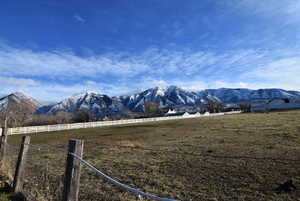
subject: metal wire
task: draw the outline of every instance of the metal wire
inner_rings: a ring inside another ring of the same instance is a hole
[[[42,145],[36,145],[28,144],[24,144],[32,147],[37,150],[53,150],[67,153],[73,156],[84,165],[93,171],[98,175],[102,177],[108,181],[125,189],[134,193],[157,200],[166,201],[177,201],[173,199],[164,198],[144,192],[129,186],[122,183],[116,180],[99,170],[88,162],[79,156],[71,152],[70,152],[66,149],[55,147],[47,145],[48,146]]]
[[[176,201],[176,200],[165,198],[164,198],[150,194],[143,192],[137,189],[133,188],[118,181],[112,178],[96,168],[92,165],[83,159],[79,156],[73,153],[69,152],[69,154],[73,156],[87,167],[97,173],[97,175],[98,175],[104,178],[108,181],[112,183],[128,190],[134,193],[147,197],[158,200],[165,201]]]

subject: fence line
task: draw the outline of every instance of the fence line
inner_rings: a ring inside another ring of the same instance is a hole
[[[234,111],[230,112],[220,113],[215,113],[200,115],[201,114],[191,115],[176,116],[164,117],[144,118],[142,119],[128,119],[124,120],[108,121],[84,122],[85,123],[60,124],[39,126],[23,127],[9,128],[7,133],[8,135],[27,134],[35,133],[48,132],[66,130],[71,130],[85,128],[103,127],[107,126],[122,125],[140,123],[148,122],[161,121],[170,120],[181,119],[196,118],[214,116],[226,115],[235,114],[241,113],[241,111]],[[2,130],[0,127],[0,132],[1,134]]]
[[[177,200],[167,198],[163,198],[152,194],[146,193],[135,188],[131,187],[116,180],[104,173],[85,160],[80,156],[77,155],[77,154],[70,152],[69,151],[69,150],[63,148],[51,146],[49,145],[35,145],[27,143],[21,143],[21,145],[25,145],[33,148],[36,150],[52,150],[66,153],[73,156],[76,159],[82,164],[94,172],[99,176],[103,178],[109,182],[125,189],[139,195],[157,200],[166,201],[175,201]],[[11,147],[13,147],[17,148],[16,146],[10,145],[10,144],[6,142],[5,144]]]
[[[176,201],[176,200],[165,198],[164,198],[150,194],[144,192],[137,189],[133,188],[118,181],[112,178],[96,168],[92,165],[83,159],[79,156],[73,153],[71,153],[69,152],[70,155],[72,155],[83,164],[91,170],[95,172],[97,175],[102,177],[111,183],[112,183],[121,187],[127,190],[142,196],[147,197],[158,200],[165,201]]]
[[[83,165],[95,173],[102,178],[103,178],[109,182],[129,191],[139,195],[142,196],[157,200],[166,201],[177,201],[172,199],[160,197],[155,195],[149,194],[132,187],[129,186],[118,181],[104,173],[100,170],[93,166],[92,164],[85,160],[80,156],[66,149],[61,147],[57,147],[49,145],[32,144],[23,142],[20,146],[25,145],[29,147],[31,147],[36,150],[51,150],[65,153],[72,156]],[[249,159],[260,160],[275,160],[279,162],[281,161],[300,162],[299,160],[269,158],[265,157],[266,158],[255,158],[247,156],[245,156]],[[133,147],[116,145],[110,145],[110,146],[118,146],[125,148],[148,150],[152,151],[156,151],[167,152],[164,150],[156,150],[148,148]],[[172,151],[166,151],[169,153],[194,155],[201,156],[203,154],[197,154],[193,153]],[[229,158],[233,159],[237,159],[244,156],[226,156],[210,155],[211,157]],[[7,145],[14,148],[15,149],[17,149],[17,146],[13,145],[10,144],[5,141],[4,140],[2,145],[1,143],[1,148],[3,145]],[[105,144],[98,144],[101,146],[109,146]],[[4,135],[0,137],[3,138]],[[209,156],[209,155],[205,155],[205,156]]]
[[[175,201],[177,200],[166,198],[160,197],[152,194],[146,193],[135,188],[129,186],[118,181],[104,173],[100,170],[93,166],[92,164],[85,160],[80,156],[76,154],[71,152],[65,148],[57,147],[49,145],[41,145],[25,143],[21,143],[21,145],[26,145],[36,150],[51,150],[65,153],[69,155],[71,155],[83,165],[94,172],[99,176],[103,178],[109,182],[129,191],[139,195],[142,196],[157,200],[166,201]],[[300,162],[299,160],[284,159],[276,158],[254,158],[246,157],[248,158],[256,160],[275,160],[279,162],[281,161],[285,161]],[[236,159],[244,156],[222,156],[212,155],[211,157],[229,158]],[[124,146],[120,147],[135,149],[140,149],[149,151],[157,151],[157,150],[146,148],[136,148]],[[195,155],[197,154],[191,153],[183,153],[171,151],[167,153],[194,155]],[[9,144],[10,143],[5,142],[6,145],[14,148],[17,149],[17,146]],[[198,156],[208,156],[210,155],[206,155],[198,154],[196,155]],[[158,150],[164,152],[166,152],[163,150]],[[104,144],[100,144],[101,147],[101,145],[106,145]]]

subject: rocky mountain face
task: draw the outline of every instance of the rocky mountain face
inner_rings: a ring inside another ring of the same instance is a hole
[[[149,102],[149,101],[158,103],[162,107],[172,107],[199,106],[207,104],[209,101],[218,102],[222,102],[226,104],[235,103],[239,103],[244,101],[248,102],[254,100],[270,100],[276,98],[287,98],[293,101],[300,101],[300,92],[294,91],[288,91],[280,89],[261,89],[257,90],[243,89],[230,89],[226,88],[216,89],[208,89],[196,92],[187,91],[175,86],[171,86],[169,87],[157,87],[146,90],[140,93],[137,93],[131,96],[125,96],[119,97],[120,101],[131,110],[135,112],[143,112],[143,108],[144,102]]]
[[[128,111],[118,99],[110,97],[109,96],[90,91],[91,92],[87,92],[77,95],[73,96],[62,101],[56,104],[44,106],[38,109],[38,113],[43,114],[55,114],[60,111],[74,113],[79,111],[83,111],[83,110],[91,112],[95,117],[102,118],[106,116],[122,115],[127,113]]]
[[[22,93],[18,92],[5,96],[1,98],[0,99],[0,113],[9,112],[25,112],[34,113],[41,105],[38,101]]]
[[[157,87],[148,89],[140,93],[135,94],[130,96],[123,96],[119,98],[121,102],[133,112],[144,112],[144,102],[153,102],[158,103],[162,107],[175,107],[194,106],[203,104],[207,103],[209,99],[214,100],[218,100],[217,98],[209,95],[205,96],[201,96],[195,92],[187,91],[175,86],[171,86],[167,87]]]
[[[0,123],[3,125],[4,118],[7,116],[9,117],[9,121],[8,123],[12,125],[20,125],[24,121],[32,116],[41,105],[38,101],[22,93],[18,92],[0,98]]]
[[[260,89],[256,90],[244,89],[234,89],[222,88],[220,89],[209,89],[202,91],[198,93],[199,95],[204,96],[210,95],[219,98],[222,102],[227,103],[239,103],[244,101],[261,100],[270,100],[276,98],[286,98],[292,101],[299,101],[300,99],[300,92],[294,91],[289,91],[281,89]]]

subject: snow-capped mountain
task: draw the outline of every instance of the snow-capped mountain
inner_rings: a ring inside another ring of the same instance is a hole
[[[131,110],[135,112],[144,112],[144,102],[154,102],[158,103],[162,107],[168,107],[189,106],[193,106],[207,103],[209,99],[217,101],[219,100],[216,97],[208,95],[206,96],[200,96],[197,93],[184,90],[181,88],[174,86],[167,87],[157,87],[148,89],[140,93],[137,93],[130,96],[123,96],[119,97],[120,101]]]
[[[54,114],[61,111],[73,113],[82,110],[86,110],[91,112],[95,117],[99,117],[112,116],[126,113],[128,111],[118,99],[109,97],[109,96],[97,93],[98,92],[89,91],[87,92],[73,96],[64,100],[63,101],[53,105],[44,106],[40,108],[39,107],[38,113],[49,114]]]
[[[243,101],[262,100],[270,100],[276,98],[286,98],[292,101],[299,101],[300,99],[300,92],[294,91],[288,91],[281,89],[260,89],[256,90],[244,89],[234,89],[222,88],[220,89],[209,89],[198,92],[198,95],[206,97],[208,95],[210,95],[219,98],[222,102],[227,103],[238,103]]]
[[[208,89],[196,92],[184,90],[184,89],[174,86],[170,86],[168,87],[156,87],[128,96],[112,97],[92,91],[79,94],[66,99],[58,103],[40,107],[40,103],[34,99],[21,93],[17,93],[11,94],[0,99],[0,113],[9,110],[17,111],[23,113],[29,113],[33,114],[36,111],[41,114],[54,114],[60,111],[69,112],[73,113],[82,110],[88,110],[96,117],[102,118],[106,116],[125,115],[131,112],[144,112],[144,102],[157,102],[161,107],[168,108],[175,108],[180,109],[201,107],[210,101],[236,104],[244,101],[261,100],[270,100],[276,98],[286,98],[291,101],[300,102],[300,92],[296,91],[289,91],[281,89],[261,89],[257,90],[243,89],[230,89],[226,88],[216,89]]]
[[[145,90],[146,91],[129,96],[123,96],[119,97],[120,101],[131,110],[135,112],[144,112],[144,102],[154,102],[159,103],[161,107],[200,106],[206,104],[210,101],[228,103],[239,103],[245,101],[250,101],[259,99],[262,100],[270,100],[274,98],[287,98],[293,101],[300,101],[300,92],[294,91],[288,91],[280,89],[261,89],[257,90],[243,89],[231,89],[227,88],[213,89],[208,89],[196,92],[188,91],[175,86],[171,86],[167,87],[157,87]]]
[[[21,113],[25,114],[34,113],[41,105],[39,102],[31,97],[19,92],[16,92],[0,98],[0,113],[8,112],[15,113]]]

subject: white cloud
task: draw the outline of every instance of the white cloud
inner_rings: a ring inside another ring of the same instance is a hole
[[[276,88],[282,88],[294,90],[300,90],[300,57],[288,57],[290,58],[286,58],[275,60],[248,73],[245,73],[245,74],[241,76],[246,79],[253,80],[258,80],[257,84],[259,87]]]
[[[97,83],[93,81],[87,80],[89,81],[85,81],[85,84],[90,85],[96,85]]]
[[[120,95],[129,94],[133,90],[127,86],[121,85],[116,85],[104,83],[99,83],[91,85],[86,83],[82,83],[71,85],[45,83],[41,83],[38,85],[26,85],[28,86],[22,85],[18,86],[12,85],[8,82],[2,83],[0,79],[1,88],[2,86],[1,94],[9,94],[18,91],[25,93],[43,102],[56,102],[73,95],[87,91],[96,91],[103,94],[112,95],[110,96],[116,95]]]
[[[281,23],[288,24],[299,23],[300,21],[300,2],[295,0],[263,0],[265,1],[257,0],[236,0],[238,1],[234,1],[235,7],[240,10],[249,14],[250,15],[255,16],[262,17],[275,20],[276,21],[280,21]]]
[[[206,88],[207,88],[207,83],[205,83],[202,81],[180,81],[176,80],[178,81],[173,81],[172,84],[173,85],[181,87],[183,89],[190,91],[200,91]]]
[[[34,86],[38,86],[39,84],[39,83],[31,79],[22,78],[6,77],[0,77],[0,84],[2,87],[6,85],[21,87]]]
[[[139,53],[133,53],[115,52],[99,55],[92,54],[86,57],[76,55],[70,51],[33,51],[29,49],[22,49],[0,44],[0,83],[4,93],[20,90],[33,94],[42,99],[58,100],[74,93],[87,90],[94,90],[111,95],[121,95],[130,93],[139,89],[144,89],[155,86],[174,85],[190,90],[201,90],[207,88],[216,88],[225,87],[242,88],[275,87],[299,90],[300,56],[297,50],[266,50],[244,49],[224,52],[181,50],[172,50],[151,48]]]
[[[136,60],[120,60],[103,55],[98,55],[87,57],[82,57],[74,55],[72,52],[58,51],[51,51],[37,52],[27,49],[18,49],[10,47],[9,48],[0,46],[0,62],[1,74],[5,76],[53,76],[70,77],[79,76],[96,77],[99,75],[111,74],[110,75],[126,76],[130,77],[149,70],[149,66]]]
[[[75,14],[73,17],[78,21],[81,23],[85,23],[86,21],[83,17],[78,14]]]
[[[150,77],[146,77],[142,79],[145,81],[138,86],[140,90],[146,90],[146,89],[158,86],[164,87],[174,85],[172,86],[177,86],[183,89],[191,91],[199,91],[204,89],[208,87],[204,82],[195,80],[191,81],[192,80],[179,80],[175,78],[165,81],[167,80],[158,79],[154,79]]]
[[[243,82],[231,82],[219,81],[215,81],[212,86],[212,88],[246,88],[250,86],[249,83]]]

